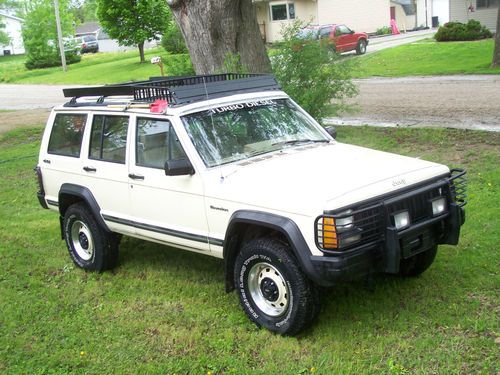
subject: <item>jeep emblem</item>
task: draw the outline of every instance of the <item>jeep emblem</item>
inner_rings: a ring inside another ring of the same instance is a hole
[[[396,186],[405,185],[406,183],[405,179],[404,178],[397,180],[393,180],[392,182],[392,186]]]

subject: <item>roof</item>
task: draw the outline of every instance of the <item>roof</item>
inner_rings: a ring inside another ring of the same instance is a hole
[[[134,82],[112,85],[63,89],[64,97],[72,97],[71,101],[64,105],[68,107],[77,107],[91,105],[106,105],[105,100],[120,97],[130,97],[123,100],[129,103],[152,103],[157,100],[164,100],[168,102],[168,106],[176,106],[199,102],[211,99],[225,97],[237,94],[267,91],[277,91],[281,89],[274,76],[267,74],[255,74],[225,73],[224,74],[204,75],[177,77],[153,77],[146,81]],[[98,97],[97,101],[89,102],[80,102],[76,99],[83,97]]]
[[[10,18],[11,19],[16,20],[20,22],[24,22],[24,19],[11,15],[8,14],[1,11],[0,12],[0,17]]]
[[[88,34],[97,33],[101,28],[100,24],[97,22],[85,22],[75,28],[75,35],[81,35]]]

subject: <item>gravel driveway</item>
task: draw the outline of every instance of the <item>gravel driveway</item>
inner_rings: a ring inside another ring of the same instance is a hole
[[[333,124],[358,125],[370,124],[382,126],[425,126],[462,128],[495,131],[500,131],[500,75],[474,75],[458,76],[417,77],[395,78],[375,78],[356,80],[360,94],[349,102],[358,110],[353,113],[345,113],[340,117],[332,118],[326,121]]]

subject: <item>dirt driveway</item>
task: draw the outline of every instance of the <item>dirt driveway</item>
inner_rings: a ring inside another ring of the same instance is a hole
[[[329,123],[351,125],[371,124],[385,126],[421,126],[465,128],[481,130],[500,131],[500,76],[488,75],[476,76],[467,76],[413,77],[399,78],[372,78],[355,81],[359,88],[359,95],[349,102],[355,106],[355,112],[343,114],[339,117],[329,119]]]
[[[500,131],[500,76],[488,75],[465,76],[417,77],[395,78],[375,78],[356,80],[359,90],[359,95],[351,101],[357,111],[350,113],[344,113],[341,117],[331,118],[326,122],[341,125],[363,125],[368,124],[382,126],[449,127]],[[29,126],[45,123],[51,107],[66,100],[62,95],[62,86],[38,85],[0,85],[0,110],[12,109],[16,112],[0,112],[0,132],[21,126]]]

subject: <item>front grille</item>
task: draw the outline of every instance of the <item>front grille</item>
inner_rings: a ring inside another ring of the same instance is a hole
[[[389,215],[399,211],[406,210],[409,212],[411,223],[415,223],[426,219],[431,216],[431,208],[429,202],[431,199],[436,198],[443,195],[444,191],[445,190],[441,187],[426,191],[419,193],[419,194],[407,197],[393,203],[388,204],[387,208]]]
[[[446,197],[448,204],[454,203],[461,207],[467,203],[465,170],[453,169],[450,177],[429,183],[425,186],[408,191],[400,192],[393,196],[383,197],[362,205],[331,212],[327,212],[323,215],[318,217],[315,222],[315,229],[316,244],[324,253],[342,251],[367,244],[381,242],[385,240],[386,227],[391,226],[390,216],[394,213],[404,210],[409,211],[411,225],[432,218],[432,209],[431,200],[441,196]],[[348,225],[338,225],[344,222],[349,217]],[[332,242],[336,244],[337,248],[333,248]]]

